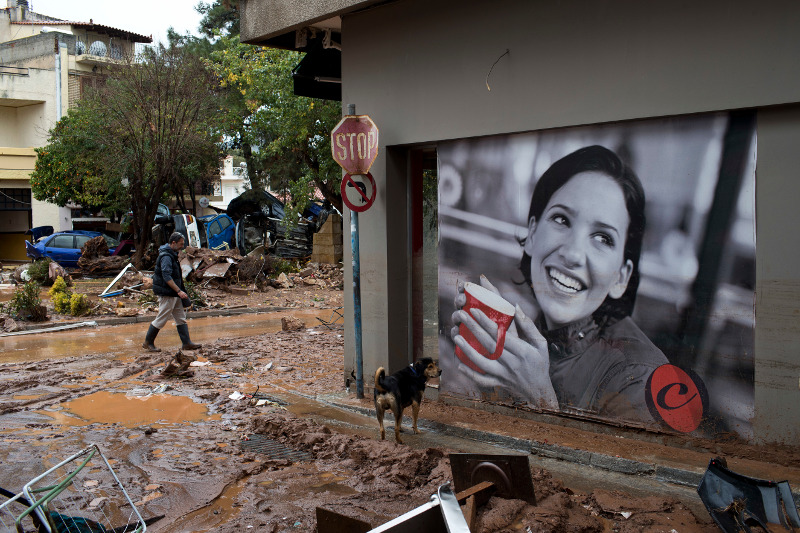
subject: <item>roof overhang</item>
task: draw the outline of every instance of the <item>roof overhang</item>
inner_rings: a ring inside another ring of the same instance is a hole
[[[305,52],[305,56],[293,71],[294,94],[301,96],[341,101],[341,16],[398,0],[240,0],[240,27],[241,39],[244,43]]]
[[[295,50],[299,49],[295,46],[295,31],[309,28],[326,29],[341,32],[341,16],[387,2],[387,0],[241,0],[240,5],[241,20],[240,24],[241,40],[246,43]]]
[[[70,27],[80,28],[87,31],[107,35],[111,37],[123,39],[139,43],[152,43],[152,37],[142,35],[132,32],[109,26],[91,23],[70,21],[48,20],[27,20],[25,21],[12,21],[11,24],[33,26],[48,26],[53,27],[66,26],[68,31]]]

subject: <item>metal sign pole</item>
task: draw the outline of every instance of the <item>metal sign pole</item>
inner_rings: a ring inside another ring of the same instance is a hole
[[[360,261],[358,227],[358,212],[350,210],[353,283],[354,322],[355,364],[356,386],[356,397],[360,399],[364,398],[363,363],[362,340],[361,304],[360,287]],[[355,115],[355,104],[348,104],[348,115]]]
[[[351,211],[351,237],[353,281],[354,323],[355,353],[356,397],[360,399],[364,397],[363,366],[362,339],[361,304],[360,287],[360,260],[358,230],[358,212]]]

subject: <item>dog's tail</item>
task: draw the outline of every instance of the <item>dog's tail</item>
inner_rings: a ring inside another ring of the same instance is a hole
[[[385,375],[385,370],[383,367],[379,367],[376,371],[375,376],[375,390],[382,394],[387,390],[382,386],[381,382]]]

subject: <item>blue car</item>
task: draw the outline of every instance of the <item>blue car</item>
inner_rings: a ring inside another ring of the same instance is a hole
[[[25,241],[26,249],[26,255],[34,260],[47,257],[65,267],[77,268],[77,262],[81,255],[83,245],[89,240],[98,236],[103,236],[112,255],[119,244],[117,240],[99,232],[78,230],[59,232],[40,238],[35,244]]]

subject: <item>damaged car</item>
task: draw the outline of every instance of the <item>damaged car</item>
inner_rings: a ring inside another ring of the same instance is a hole
[[[25,240],[26,255],[33,260],[47,257],[65,267],[76,268],[81,255],[84,244],[91,239],[99,236],[103,237],[109,249],[110,255],[114,255],[120,242],[115,239],[99,232],[79,230],[72,230],[55,233],[41,237],[34,243]]]
[[[287,258],[298,258],[310,256],[313,249],[313,235],[321,228],[332,209],[329,205],[313,203],[304,212],[295,226],[288,228],[284,225],[285,206],[277,197],[263,190],[249,190],[230,201],[226,211],[227,215],[236,221],[235,230],[235,243],[241,254],[246,255],[263,246],[264,250],[272,255]]]

